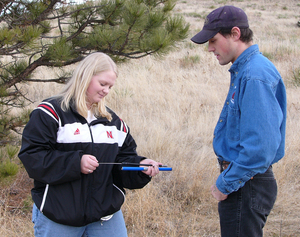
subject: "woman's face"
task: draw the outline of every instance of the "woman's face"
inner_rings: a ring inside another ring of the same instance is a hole
[[[86,93],[87,95],[87,105],[89,109],[92,104],[97,103],[107,95],[115,83],[117,76],[114,71],[105,71],[93,76],[89,85]]]

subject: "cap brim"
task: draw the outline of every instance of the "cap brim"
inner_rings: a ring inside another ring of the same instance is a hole
[[[191,38],[191,41],[195,42],[193,43],[201,44],[205,43],[213,37],[220,31],[216,30],[218,31],[205,30],[203,30],[201,31]]]

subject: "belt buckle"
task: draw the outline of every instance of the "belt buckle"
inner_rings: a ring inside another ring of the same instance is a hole
[[[220,168],[220,173],[221,173],[228,168],[228,167],[230,163],[231,162],[225,161],[218,159],[219,164]]]

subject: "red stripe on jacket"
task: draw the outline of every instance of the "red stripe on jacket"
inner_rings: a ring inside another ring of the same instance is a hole
[[[53,114],[53,117],[54,115],[56,119],[59,120],[59,118],[55,111],[49,106],[45,105],[46,104],[42,104],[37,107],[42,107],[46,109]]]

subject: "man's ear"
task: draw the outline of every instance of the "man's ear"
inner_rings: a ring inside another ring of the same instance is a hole
[[[239,40],[241,36],[241,31],[239,27],[233,27],[231,30],[231,35],[234,39],[235,40]]]

